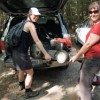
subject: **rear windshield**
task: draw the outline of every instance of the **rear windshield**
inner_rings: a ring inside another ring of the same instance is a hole
[[[6,1],[8,5],[13,6],[13,8],[17,8],[18,6],[18,10],[20,8],[25,8],[23,7],[27,8],[34,7],[34,6],[39,8],[43,7],[41,8],[45,7],[43,8],[50,8],[58,6],[60,0],[8,0]]]
[[[53,20],[57,25],[59,23],[58,18],[55,16],[40,16],[40,17],[37,22],[37,23],[42,24],[48,23],[46,22],[49,20]]]

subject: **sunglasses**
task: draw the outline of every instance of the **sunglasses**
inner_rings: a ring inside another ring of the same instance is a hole
[[[93,14],[96,14],[100,12],[97,10],[93,10],[95,11],[89,11],[89,14],[95,13]]]

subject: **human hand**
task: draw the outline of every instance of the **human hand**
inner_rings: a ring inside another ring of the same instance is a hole
[[[47,61],[51,61],[51,57],[47,52],[47,55],[46,53],[44,57]]]
[[[78,59],[77,55],[73,56],[69,61],[70,62],[74,62]]]

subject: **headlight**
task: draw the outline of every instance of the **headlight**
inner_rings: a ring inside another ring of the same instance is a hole
[[[64,50],[57,52],[56,57],[56,58],[59,64],[60,62],[61,64],[66,62],[69,58],[68,53],[65,51]]]

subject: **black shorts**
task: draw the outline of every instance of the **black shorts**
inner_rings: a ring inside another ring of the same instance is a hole
[[[17,70],[25,70],[32,69],[32,63],[28,54],[26,53],[20,53],[16,51],[13,51],[13,57],[14,65],[15,65]]]

